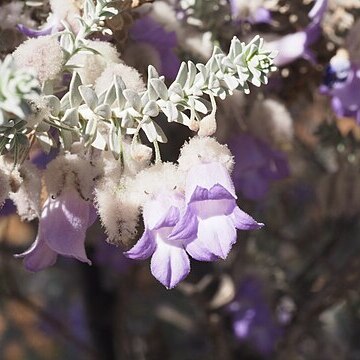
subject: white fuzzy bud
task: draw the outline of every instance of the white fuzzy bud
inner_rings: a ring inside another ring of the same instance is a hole
[[[40,81],[42,82],[53,79],[58,75],[62,68],[64,61],[64,55],[60,45],[56,37],[52,36],[41,36],[43,37],[33,38],[27,40],[17,48],[13,54],[16,66],[20,68],[31,68],[35,70]]]
[[[229,170],[227,171],[232,171],[234,165],[234,161],[230,151],[227,146],[219,143],[213,138],[209,137],[194,137],[187,143],[185,143],[181,150],[180,156],[178,160],[180,170],[185,172],[194,166],[198,165],[200,163],[204,163],[219,162],[225,166]]]

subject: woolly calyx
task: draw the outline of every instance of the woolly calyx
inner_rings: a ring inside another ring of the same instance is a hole
[[[16,206],[18,215],[24,220],[30,221],[40,216],[41,208],[41,176],[40,172],[35,165],[31,164],[30,162],[26,162],[20,167],[19,172],[22,179],[22,183],[16,192],[10,192],[9,196]]]
[[[49,193],[55,196],[59,195],[65,186],[70,186],[76,188],[81,197],[85,200],[93,198],[93,191],[95,183],[103,175],[103,168],[101,160],[93,160],[85,158],[78,154],[64,154],[66,155],[59,156],[51,162],[49,164],[44,174],[46,186]]]
[[[42,37],[30,39],[27,40],[17,48],[13,54],[16,66],[20,68],[32,68],[36,71],[38,79],[42,82],[53,79],[61,72],[64,61],[64,55],[60,45],[56,37],[50,36],[42,36]]]
[[[109,85],[113,82],[114,76],[120,76],[124,82],[126,86],[126,88],[137,92],[143,92],[146,88],[145,84],[140,73],[135,69],[129,66],[122,64],[109,64],[105,70],[101,74],[96,81],[95,88],[96,92],[99,94],[108,89]]]
[[[185,179],[174,164],[170,163],[160,163],[152,166],[138,173],[131,185],[131,189],[137,197],[140,204],[144,204],[148,199],[161,192],[168,191],[172,191],[178,187],[182,188],[184,184]]]
[[[129,178],[122,178],[120,184],[117,184],[111,180],[102,180],[97,186],[95,190],[95,204],[102,224],[108,237],[107,241],[115,245],[121,245],[128,247],[131,245],[137,233],[137,229],[139,214],[139,202],[133,191],[128,189],[132,186],[129,184],[133,181]]]
[[[201,163],[208,163],[217,162],[223,164],[227,169],[230,173],[232,170],[234,165],[234,161],[230,151],[226,145],[222,145],[213,138],[209,137],[194,137],[182,147],[180,155],[178,160],[179,166],[179,170],[187,172],[191,168]]]

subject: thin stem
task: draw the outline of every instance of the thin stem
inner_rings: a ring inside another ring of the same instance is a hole
[[[162,162],[160,150],[158,141],[156,140],[153,141],[153,142],[155,153],[155,163],[158,164]]]

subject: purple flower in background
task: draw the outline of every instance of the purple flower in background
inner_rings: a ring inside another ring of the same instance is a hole
[[[248,277],[240,283],[237,294],[234,301],[227,306],[226,311],[230,314],[232,322],[232,326],[235,337],[242,343],[248,343],[259,353],[265,356],[269,356],[275,349],[276,344],[282,334],[282,328],[274,319],[269,305],[264,295],[262,286],[259,280],[253,277]]]
[[[257,222],[237,206],[234,186],[227,170],[221,163],[203,163],[191,168],[187,176],[186,182],[185,197],[187,207],[186,211],[172,232],[172,237],[178,237],[188,223],[198,223],[198,228],[195,239],[189,242],[186,247],[187,252],[196,260],[205,261],[209,261],[226,258],[237,238],[236,229],[245,230],[259,229],[263,224]]]
[[[176,32],[168,32],[158,23],[149,16],[145,16],[137,20],[136,20],[130,30],[129,34],[132,39],[137,42],[146,44],[156,51],[160,62],[158,71],[167,78],[171,79],[175,79],[180,66],[180,61],[173,49],[177,46]]]
[[[344,51],[339,51],[337,55],[332,58],[328,67],[327,68],[324,84],[320,89],[321,92],[332,97],[331,101],[332,107],[337,116],[344,117],[354,117],[359,125],[360,123],[360,68],[350,62]]]
[[[177,191],[160,193],[145,204],[143,208],[143,215],[145,227],[144,233],[135,245],[128,251],[124,254],[129,258],[143,260],[151,257],[151,272],[162,284],[168,288],[172,288],[175,286],[187,276],[190,270],[190,263],[185,248],[187,241],[196,236],[197,227],[197,223],[193,221],[182,225],[182,227],[177,226],[178,234],[176,238],[171,238],[174,228],[179,222],[181,210],[184,206],[184,201],[183,196]]]
[[[110,269],[115,271],[120,274],[126,272],[136,262],[124,256],[123,252],[117,247],[106,242],[105,238],[101,238],[97,243],[95,248],[94,261],[97,265],[110,268]]]
[[[317,41],[321,33],[321,22],[327,8],[327,0],[317,0],[309,13],[309,17],[311,20],[310,24],[302,31],[286,35],[277,40],[271,41],[266,44],[267,50],[278,51],[279,53],[274,60],[275,65],[280,66],[286,65],[300,58],[304,58],[312,62],[315,62],[315,57],[313,52],[308,48]]]
[[[233,174],[234,182],[236,190],[241,192],[245,198],[253,200],[260,200],[267,194],[270,185],[272,181],[282,179],[289,176],[289,172],[288,163],[285,155],[281,152],[273,149],[263,141],[247,133],[244,133],[230,139],[229,146],[235,158],[235,166]]]
[[[96,220],[96,214],[91,202],[83,200],[78,193],[78,192],[72,189],[66,189],[60,195],[55,198],[49,197],[44,205],[39,223],[38,235],[35,241],[28,250],[21,254],[15,255],[18,257],[23,257],[26,269],[30,271],[38,271],[53,265],[56,262],[58,254],[75,258],[83,262],[91,264],[90,260],[86,256],[84,243],[87,228]]]
[[[40,149],[36,149],[36,150],[31,152],[30,155],[31,164],[32,162],[39,169],[40,169],[44,170],[51,161],[55,159],[59,152],[58,148],[51,148],[51,150],[47,153],[46,153]]]
[[[239,22],[243,21],[247,21],[252,24],[271,23],[271,12],[260,3],[256,3],[252,4],[250,2],[246,2],[237,0],[230,0],[230,7],[232,19]],[[249,12],[248,16],[242,16],[241,12]]]
[[[62,29],[62,26],[60,22],[56,22],[54,18],[53,20],[45,24],[45,26],[40,29],[32,29],[22,24],[18,24],[17,27],[21,33],[25,35],[30,38],[34,38],[42,36],[49,35],[56,33]]]

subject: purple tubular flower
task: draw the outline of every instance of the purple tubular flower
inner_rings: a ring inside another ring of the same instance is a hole
[[[226,168],[222,164],[213,162],[200,164],[192,167],[187,174],[185,193],[185,197],[179,191],[171,190],[159,193],[146,203],[143,208],[143,215],[145,230],[141,238],[125,255],[133,259],[143,260],[151,257],[151,272],[160,282],[168,288],[173,288],[188,275],[190,268],[189,254],[192,258],[201,261],[213,261],[220,258],[225,259],[236,240],[236,229],[248,230],[260,228],[263,224],[258,223],[236,205],[236,197],[233,184]]]
[[[280,66],[286,65],[300,58],[304,58],[314,63],[316,62],[314,53],[308,48],[317,41],[321,33],[321,22],[327,8],[327,0],[317,0],[309,13],[309,17],[311,20],[310,24],[302,31],[286,35],[277,40],[272,41],[267,43],[267,50],[275,50],[279,52],[278,56],[274,60],[275,65]]]
[[[124,256],[123,252],[117,247],[106,242],[105,235],[102,239],[98,239],[97,243],[95,247],[94,259],[94,263],[102,267],[106,267],[119,274],[126,273],[136,262]]]
[[[275,180],[279,180],[289,176],[288,162],[284,154],[271,148],[264,142],[249,134],[245,133],[233,138],[229,142],[229,147],[234,155],[235,159],[235,167],[233,173],[235,188],[242,193],[245,198],[253,200],[261,200],[267,193],[271,182]]]
[[[275,320],[272,315],[270,307],[263,293],[261,282],[257,278],[249,277],[241,281],[235,300],[227,306],[227,311],[230,313],[234,335],[242,343],[247,342],[259,353],[265,356],[271,355],[275,348],[277,342],[282,334],[282,328]]]
[[[359,94],[360,88],[360,68],[350,62],[347,58],[337,54],[336,56],[332,58],[328,67],[324,85],[320,87],[320,92],[332,97],[331,102],[332,107],[337,116],[342,117],[354,117],[359,125],[360,123],[360,98]]]
[[[187,243],[186,250],[194,259],[201,261],[212,261],[220,258],[225,259],[230,251],[232,246],[236,241],[236,229],[245,230],[259,229],[263,224],[257,222],[237,206],[234,186],[227,170],[221,163],[203,163],[190,169],[186,182],[185,196],[187,207],[185,212],[173,230],[170,239],[176,239],[181,235],[186,224],[199,224],[195,238]]]
[[[84,245],[87,228],[95,221],[96,217],[95,211],[91,203],[82,199],[75,189],[66,189],[56,199],[48,198],[44,205],[39,223],[39,228],[37,237],[35,241],[28,250],[21,254],[16,255],[16,257],[23,257],[26,269],[30,271],[38,271],[53,265],[56,262],[58,254],[65,256],[72,257],[91,265],[91,261],[87,258]]]
[[[36,38],[41,36],[50,35],[56,32],[56,26],[53,24],[48,25],[41,29],[37,29],[37,30],[29,28],[24,25],[20,24],[18,24],[17,27],[20,32],[26,36],[30,38]]]
[[[267,9],[263,7],[259,7],[252,16],[248,19],[250,23],[255,24],[269,24],[271,21],[271,12]]]
[[[159,194],[151,200],[146,203],[143,208],[143,215],[145,227],[144,233],[137,243],[128,251],[124,254],[129,258],[143,260],[151,257],[151,271],[155,278],[159,280],[164,286],[170,289],[175,286],[187,276],[190,270],[190,264],[188,256],[185,249],[186,242],[196,235],[197,223],[192,223],[184,224],[182,229],[177,228],[181,234],[175,239],[171,238],[172,233],[174,228],[179,221],[181,212],[184,205],[184,200],[180,192],[164,192]]]
[[[174,52],[174,49],[177,45],[176,32],[168,32],[158,23],[149,16],[145,16],[137,20],[136,20],[130,30],[130,37],[135,41],[141,43],[145,43],[151,46],[159,55],[161,62],[161,69],[158,69],[161,74],[170,79],[175,79],[180,66],[180,61]]]

